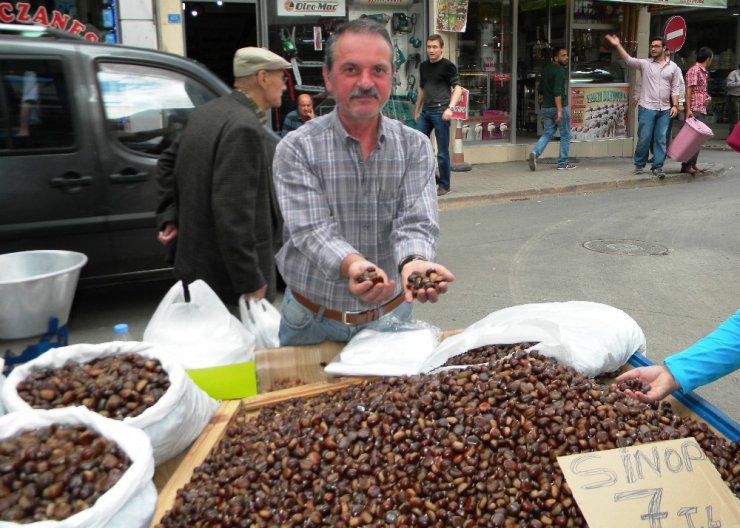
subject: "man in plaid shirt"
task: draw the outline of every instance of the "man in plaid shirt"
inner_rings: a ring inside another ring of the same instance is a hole
[[[701,47],[697,54],[697,62],[686,72],[686,119],[693,117],[706,124],[707,106],[711,99],[707,91],[707,83],[708,69],[713,59],[713,51],[708,47]],[[690,160],[682,164],[682,173],[694,174],[705,171],[705,169],[699,169],[696,164],[698,159],[699,151]]]

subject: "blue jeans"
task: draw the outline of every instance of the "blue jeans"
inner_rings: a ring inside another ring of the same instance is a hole
[[[437,155],[439,174],[439,179],[438,184],[443,188],[449,190],[451,186],[450,157],[449,152],[450,130],[450,121],[446,121],[442,119],[443,111],[429,111],[423,110],[420,115],[415,128],[429,137],[431,132],[434,129],[437,145]]]
[[[569,106],[562,107],[562,117],[560,123],[556,124],[557,108],[542,108],[541,112],[544,124],[544,132],[535,145],[533,151],[536,157],[539,157],[545,149],[550,140],[554,137],[556,130],[560,131],[560,146],[558,160],[557,162],[559,167],[564,167],[567,163],[568,159],[571,127],[570,121]]]
[[[670,110],[659,111],[650,110],[638,105],[638,140],[635,148],[634,163],[636,168],[644,168],[648,158],[650,146],[652,143],[654,156],[651,170],[662,169],[666,155],[666,140],[670,117]]]
[[[323,317],[322,311],[315,313],[296,301],[292,294],[290,288],[286,288],[281,307],[281,318],[279,330],[280,346],[291,346],[316,344],[327,341],[347,342],[362,329],[376,327],[393,315],[403,321],[410,321],[412,314],[412,304],[404,302],[392,311],[375,321],[362,325],[347,325],[341,322]]]

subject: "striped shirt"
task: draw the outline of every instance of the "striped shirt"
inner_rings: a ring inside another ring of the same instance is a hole
[[[431,261],[435,260],[439,231],[435,179],[435,163],[430,141],[426,136],[398,121],[381,116],[377,145],[367,160],[363,159],[360,142],[345,131],[336,110],[327,115],[313,119],[285,137],[278,145],[273,166],[276,192],[284,219],[283,245],[276,258],[281,274],[290,288],[318,304],[330,309],[344,311],[366,310],[372,308],[348,293],[347,279],[340,276],[340,264],[348,256],[357,252],[384,270],[390,279],[396,281],[396,293],[402,292],[397,264],[410,255],[420,255]]]
[[[681,71],[675,62],[667,60],[662,64],[652,59],[640,59],[632,57],[626,60],[626,64],[630,67],[640,70],[642,75],[642,80],[639,97],[639,105],[646,109],[658,111],[670,110],[673,104],[672,95],[678,99],[680,91],[680,85]]]
[[[705,114],[707,113],[706,107],[708,102],[707,81],[708,71],[697,63],[692,66],[686,73],[686,85],[692,87],[691,99],[689,108],[694,112]]]

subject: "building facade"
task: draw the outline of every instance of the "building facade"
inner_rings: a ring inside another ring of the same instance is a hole
[[[288,58],[294,65],[283,107],[273,115],[273,125],[278,130],[284,114],[294,109],[298,93],[312,94],[319,114],[329,111],[333,105],[324,92],[321,70],[326,39],[336,25],[351,18],[370,17],[388,26],[394,44],[393,57],[397,68],[393,93],[384,113],[412,125],[420,62],[426,59],[425,38],[435,32],[445,37],[445,57],[457,63],[463,87],[468,90],[467,119],[459,121],[466,163],[524,160],[542,129],[539,114],[539,76],[554,47],[565,47],[570,54],[569,83],[573,141],[570,154],[575,157],[630,156],[634,148],[635,110],[632,94],[636,74],[626,68],[604,41],[605,34],[619,34],[626,48],[638,56],[647,56],[650,35],[661,35],[668,17],[689,13],[686,44],[675,58],[686,70],[697,47],[708,44],[717,54],[715,84],[717,121],[721,123],[721,80],[737,63],[740,41],[740,24],[732,0],[729,8],[723,7],[728,0],[705,0],[702,8],[687,0],[668,0],[679,5],[656,8],[649,3],[589,0],[218,0],[190,2],[171,0],[41,0],[25,2],[0,2],[0,14],[25,12],[24,21],[46,23],[38,11],[57,12],[78,21],[75,31],[88,38],[158,49],[191,57],[208,66],[230,85],[233,50],[249,45],[266,47]],[[557,145],[551,143],[544,156],[555,156]],[[720,22],[724,29],[721,33],[712,28]]]

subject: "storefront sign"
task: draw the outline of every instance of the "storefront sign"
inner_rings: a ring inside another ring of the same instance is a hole
[[[720,476],[717,470],[693,437],[645,444],[623,448],[556,457],[576,501],[590,528],[648,527],[653,528],[684,527],[682,528],[740,526],[740,502]]]
[[[621,137],[626,137],[629,112],[629,84],[590,84],[571,87],[570,91],[569,104],[571,115],[571,123],[572,139],[577,140],[588,140]]]
[[[342,17],[346,16],[346,0],[277,0],[277,16],[331,16]]]
[[[687,26],[685,20],[680,16],[673,16],[669,18],[664,27],[663,36],[666,41],[666,47],[673,53],[679,51],[685,43],[687,34]]]
[[[469,96],[469,90],[462,88],[461,90],[461,94],[456,104],[452,109],[452,119],[466,120],[468,118]]]
[[[435,28],[437,31],[454,32],[466,32],[468,9],[468,0],[437,0],[436,5],[436,24]]]
[[[33,13],[30,2],[18,2],[14,5],[10,2],[0,2],[0,23],[29,23],[41,25],[79,35],[83,36],[86,40],[99,41],[99,37],[96,33],[87,31],[87,26],[70,15],[57,10],[48,11],[46,7],[40,6]]]
[[[605,1],[623,3],[633,3],[649,5],[674,6],[700,8],[716,8],[727,9],[727,0],[642,0],[636,1],[628,0],[602,0]]]
[[[178,12],[178,14],[168,14],[167,17],[168,24],[180,24],[181,22],[181,16]]]

